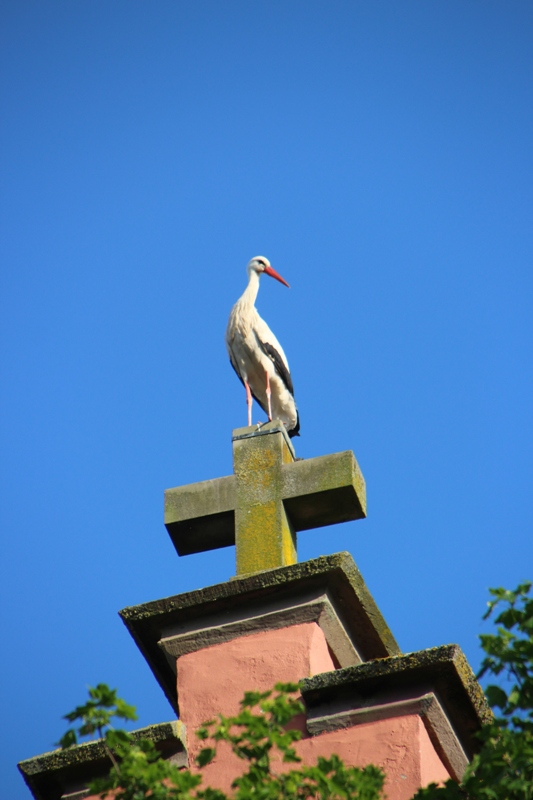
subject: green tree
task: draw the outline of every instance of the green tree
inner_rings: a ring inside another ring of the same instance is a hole
[[[322,800],[380,800],[384,777],[380,769],[371,765],[364,768],[348,767],[335,755],[328,759],[320,757],[314,766],[300,766],[277,772],[272,763],[298,764],[302,762],[292,745],[301,737],[301,732],[287,726],[294,717],[304,712],[304,706],[297,698],[298,684],[277,684],[274,691],[246,693],[241,703],[240,713],[229,717],[221,715],[215,720],[207,722],[197,733],[200,739],[211,743],[199,753],[197,761],[199,768],[213,760],[218,742],[228,742],[236,756],[246,762],[246,771],[232,782],[232,800],[277,800],[285,797]],[[103,684],[89,690],[90,700],[64,717],[71,722],[80,721],[78,729],[70,728],[59,742],[63,748],[77,744],[78,737],[98,733],[103,740],[113,765],[108,777],[93,782],[90,787],[92,792],[103,796],[112,791],[117,800],[143,800],[148,797],[158,800],[227,800],[227,795],[218,790],[201,787],[202,778],[200,774],[177,768],[161,758],[152,742],[145,740],[134,741],[132,735],[121,729],[115,730],[111,724],[113,717],[130,720],[135,718],[133,708],[117,698],[116,692]]]
[[[484,619],[489,618],[499,606],[500,611],[495,620],[496,633],[480,635],[481,645],[486,654],[477,678],[487,674],[506,679],[504,685],[490,684],[485,690],[490,706],[497,712],[492,723],[483,727],[479,735],[483,746],[467,768],[461,786],[450,780],[442,787],[430,785],[416,794],[414,800],[454,800],[468,798],[472,800],[533,800],[533,599],[529,596],[532,583],[522,583],[514,592],[499,588],[490,590],[492,597]]]
[[[532,583],[523,583],[514,591],[492,588],[486,619],[498,608],[496,633],[480,636],[485,655],[478,678],[488,675],[506,679],[502,685],[491,684],[486,689],[488,700],[497,713],[492,722],[480,731],[481,748],[468,767],[461,785],[451,780],[439,787],[433,784],[418,791],[413,800],[533,800],[533,599],[529,596]],[[289,727],[290,720],[305,710],[296,695],[299,686],[292,684],[278,684],[273,692],[246,693],[238,715],[231,717],[220,716],[204,725],[197,734],[208,745],[199,753],[198,764],[201,768],[213,760],[218,742],[227,742],[237,757],[247,763],[244,773],[233,781],[231,800],[277,800],[284,798],[327,800],[378,800],[382,798],[384,775],[377,767],[354,768],[345,766],[337,756],[318,759],[314,766],[302,766],[293,745],[301,736],[299,731]],[[162,759],[151,741],[135,740],[126,730],[113,728],[112,719],[135,720],[135,711],[103,683],[89,691],[89,701],[66,716],[69,721],[82,723],[76,728],[70,728],[59,742],[63,748],[78,743],[78,736],[99,734],[113,764],[109,776],[94,782],[90,787],[92,792],[103,796],[112,790],[118,800],[228,800],[222,791],[201,787],[202,776],[176,767]],[[277,772],[274,765],[280,761],[297,766]]]

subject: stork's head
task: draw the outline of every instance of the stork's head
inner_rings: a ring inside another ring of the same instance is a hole
[[[249,273],[254,272],[260,275],[264,273],[274,278],[286,286],[290,288],[289,284],[272,268],[268,259],[262,256],[256,256],[250,260],[247,266],[248,275]]]

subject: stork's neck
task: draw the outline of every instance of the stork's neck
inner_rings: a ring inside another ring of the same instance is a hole
[[[260,278],[259,274],[254,270],[249,270],[249,275],[248,284],[244,292],[238,302],[241,307],[253,309],[259,288]]]

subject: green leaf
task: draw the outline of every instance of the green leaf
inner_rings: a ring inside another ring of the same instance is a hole
[[[203,748],[197,757],[196,761],[199,767],[204,767],[212,761],[216,754],[216,750],[213,748]]]
[[[495,685],[490,685],[486,687],[485,692],[489,703],[492,708],[497,707],[504,708],[507,703],[507,695],[504,690],[500,687]]]
[[[62,749],[66,749],[75,745],[77,745],[77,737],[76,733],[74,729],[69,729],[57,743]]]

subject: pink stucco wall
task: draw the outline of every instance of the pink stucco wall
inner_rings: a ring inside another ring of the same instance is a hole
[[[278,630],[245,636],[180,657],[177,661],[177,676],[181,718],[188,731],[188,749],[191,767],[199,750],[204,746],[192,733],[204,722],[219,713],[230,715],[236,713],[245,690],[269,690],[278,681],[293,681],[335,669],[323,632],[316,623],[305,623]],[[297,722],[305,736],[296,748],[306,764],[314,762],[318,755],[328,756],[336,752],[349,765],[362,766],[372,763],[382,767],[387,776],[385,789],[389,800],[409,800],[418,788],[432,781],[439,782],[450,777],[434,749],[421,719],[415,714],[360,725],[313,737],[305,733],[304,719]],[[203,772],[204,784],[228,790],[232,780],[242,770],[242,762],[235,758],[227,747],[219,747],[217,757]]]
[[[300,742],[296,750],[306,763],[313,763],[319,755],[328,757],[336,753],[346,764],[357,766],[374,764],[382,768],[386,775],[385,792],[388,800],[409,800],[420,786],[424,786],[433,781],[438,783],[447,780],[450,776],[436,752],[432,744],[422,721],[418,715],[408,715],[367,723],[305,739]]]
[[[270,689],[278,682],[290,682],[335,669],[322,629],[315,623],[305,623],[290,627],[242,637],[188,654],[177,659],[177,682],[181,721],[185,724],[188,734],[188,750],[191,764],[203,745],[193,734],[202,723],[220,713],[227,715],[235,714],[245,691],[253,690],[262,691]]]

